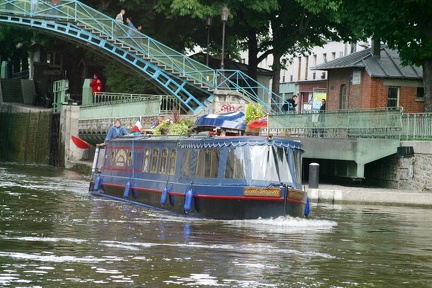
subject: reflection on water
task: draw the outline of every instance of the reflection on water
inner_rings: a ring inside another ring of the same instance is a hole
[[[211,287],[431,287],[432,252],[429,233],[431,210],[422,208],[342,205],[313,205],[310,219],[287,218],[226,221],[183,218],[141,207],[88,196],[88,181],[73,172],[46,167],[2,163],[0,170],[0,287],[151,287],[174,286]]]

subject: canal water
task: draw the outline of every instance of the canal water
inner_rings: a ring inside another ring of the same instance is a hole
[[[142,207],[89,196],[87,180],[73,172],[45,166],[27,166],[0,162],[0,287],[264,287],[432,287],[432,248],[431,229],[432,209],[408,207],[313,204],[309,219],[282,218],[261,220],[233,221],[204,220],[179,217]]]

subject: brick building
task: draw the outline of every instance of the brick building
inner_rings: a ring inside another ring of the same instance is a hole
[[[424,112],[424,94],[422,78],[422,71],[421,67],[413,66],[402,66],[401,61],[397,52],[388,48],[386,45],[372,45],[372,47],[316,66],[311,69],[316,70],[327,71],[327,110],[348,109],[387,108],[400,106],[404,108],[404,113]]]

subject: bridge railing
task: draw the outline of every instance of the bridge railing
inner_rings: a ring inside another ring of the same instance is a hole
[[[35,1],[34,5],[31,4],[32,0],[8,0],[6,1],[0,1],[0,11],[17,15],[68,21],[80,22],[92,29],[96,32],[100,32],[129,46],[142,53],[147,57],[153,59],[166,66],[210,87],[215,87],[216,79],[215,81],[216,74],[214,70],[203,64],[149,37],[135,29],[133,29],[122,23],[116,21],[112,18],[78,1],[63,1],[57,5],[53,5],[49,2],[41,1]]]
[[[425,140],[432,141],[432,113],[404,113],[402,116],[402,126],[401,139],[406,140]]]
[[[151,113],[156,115],[160,113],[171,113],[176,106],[180,114],[187,114],[186,109],[182,105],[178,98],[172,95],[155,95],[143,94],[121,93],[101,92],[97,92],[92,95],[92,103],[88,104],[82,105],[82,107],[109,106],[115,106],[119,109],[123,111],[122,106],[127,103],[152,103],[155,101],[157,102],[159,107],[158,110]],[[126,110],[124,113],[128,114]]]
[[[143,34],[136,30],[116,21],[112,18],[76,0],[64,1],[57,5],[52,5],[51,2],[43,1],[21,0],[8,0],[4,1],[0,0],[0,13],[13,14],[24,18],[30,17],[56,21],[68,21],[84,25],[93,31],[94,34],[100,33],[117,41],[122,44],[122,49],[128,50],[128,47],[132,48],[148,58],[150,62],[155,61],[161,65],[165,66],[165,70],[174,72],[173,74],[184,75],[193,80],[198,85],[203,85],[212,89],[229,89],[238,91],[255,101],[259,101],[268,112],[281,112],[281,108],[283,104],[283,99],[278,95],[274,93],[266,87],[250,78],[248,75],[240,71],[236,71],[233,73],[226,71],[214,70],[207,66]]]
[[[255,102],[260,103],[269,112],[280,113],[282,106],[284,103],[284,98],[279,95],[272,92],[269,88],[264,86],[246,74],[238,70],[217,70],[220,80],[218,85],[219,89],[225,89],[234,90],[239,92],[243,94]]]
[[[381,109],[345,110],[327,111],[324,113],[315,112],[305,113],[292,113],[269,115],[268,133],[275,135],[284,135],[298,137],[313,137],[336,138],[377,138],[400,139],[402,131],[402,108],[398,108],[390,109],[385,108]],[[266,129],[262,129],[261,133],[267,133]]]

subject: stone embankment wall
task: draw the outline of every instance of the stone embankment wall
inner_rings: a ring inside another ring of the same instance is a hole
[[[432,191],[432,141],[402,141],[400,146],[412,146],[414,150],[414,155],[412,156],[400,157],[395,154],[367,164],[365,168],[365,183],[371,185],[386,188],[417,191]]]

